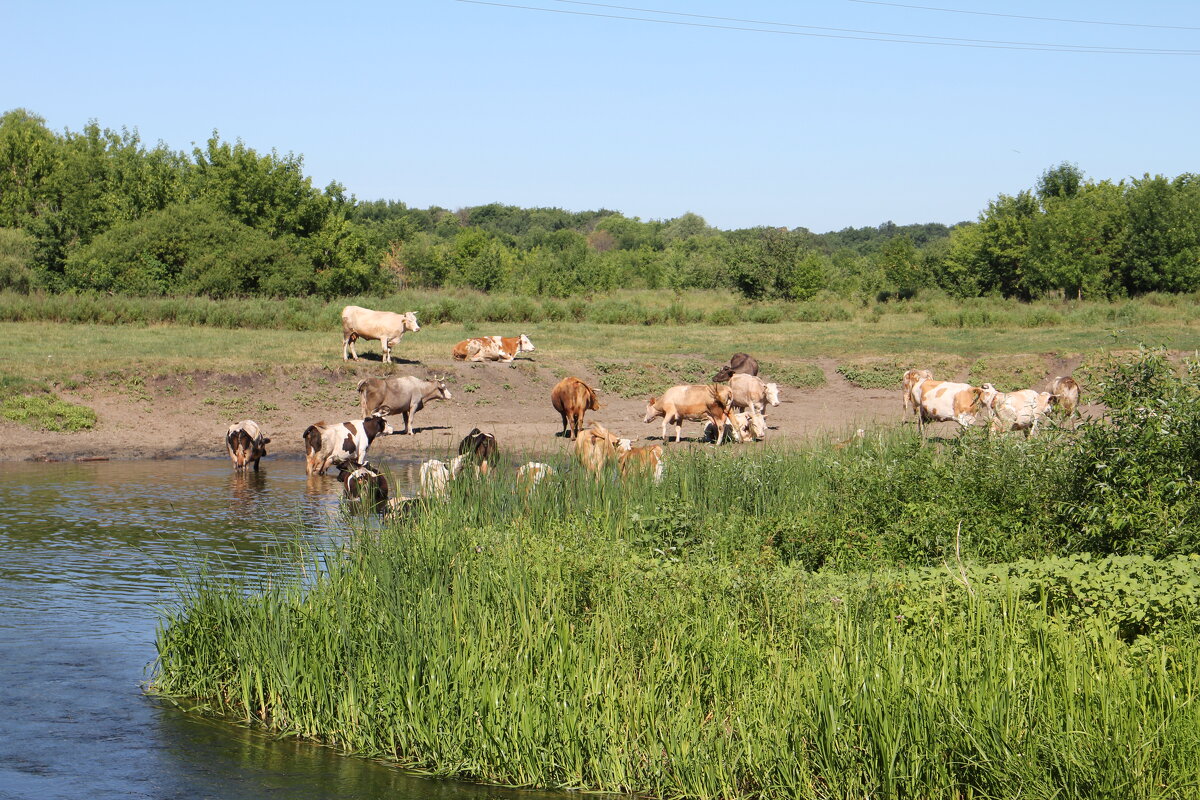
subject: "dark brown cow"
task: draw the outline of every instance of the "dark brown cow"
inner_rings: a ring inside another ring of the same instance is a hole
[[[584,425],[584,418],[587,410],[599,410],[600,407],[595,390],[576,377],[566,377],[552,389],[551,396],[552,405],[562,418],[562,435],[567,435],[568,425],[570,425],[570,439],[577,439],[580,430]]]
[[[730,363],[721,368],[712,378],[713,383],[718,383],[728,381],[732,375],[740,373],[757,376],[759,371],[758,361],[747,353],[735,353],[730,359]]]
[[[366,511],[385,512],[389,507],[390,486],[387,477],[366,467],[360,467],[351,471],[342,470],[339,474],[339,479],[343,484],[345,497],[351,507]]]
[[[259,459],[267,454],[266,446],[271,440],[263,435],[261,430],[257,423],[252,420],[244,420],[230,426],[227,432],[226,439],[227,451],[237,470],[241,470],[252,465],[255,472],[259,470]]]
[[[494,434],[484,433],[477,428],[473,428],[461,441],[459,447],[459,454],[465,456],[467,461],[473,464],[479,473],[486,474],[498,453],[498,447]]]

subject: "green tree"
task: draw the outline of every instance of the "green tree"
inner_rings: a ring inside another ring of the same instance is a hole
[[[1076,165],[1065,161],[1045,171],[1039,179],[1036,188],[1038,197],[1043,203],[1052,198],[1063,199],[1069,199],[1075,197],[1084,185],[1084,172]]]
[[[1037,295],[1056,290],[1071,298],[1098,297],[1123,293],[1123,288],[1117,278],[1127,232],[1127,217],[1122,188],[1109,182],[1087,184],[1070,195],[1051,195],[1044,200],[1044,212],[1033,220],[1030,227],[1030,244],[1025,283],[1031,294]]]
[[[1153,292],[1188,292],[1200,289],[1200,176],[1185,174],[1171,180],[1160,175],[1134,180],[1125,195],[1129,218],[1128,237],[1121,269],[1125,286],[1130,293]]]
[[[0,289],[11,290],[26,293],[32,290],[37,284],[36,275],[33,268],[35,251],[35,240],[30,234],[18,228],[0,228]]]
[[[61,162],[61,139],[47,128],[44,119],[24,109],[15,109],[0,115],[0,227],[21,227],[28,224],[30,220],[50,210],[54,204],[54,193],[50,183]]]

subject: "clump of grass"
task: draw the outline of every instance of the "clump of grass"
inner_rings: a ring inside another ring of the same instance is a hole
[[[95,412],[88,407],[68,402],[53,396],[51,388],[46,384],[11,375],[0,374],[0,417],[35,428],[55,432],[74,432],[93,428],[97,420]]]
[[[915,353],[902,360],[895,357],[872,357],[846,361],[838,366],[837,371],[851,383],[861,388],[880,389],[899,389],[905,371],[909,369],[929,369],[938,380],[949,380],[959,373],[965,365],[965,360],[956,356],[941,354],[929,354]]]
[[[706,383],[715,369],[711,364],[695,359],[680,359],[676,360],[630,362],[618,361],[595,361],[592,366],[600,376],[599,381],[602,389],[625,398],[639,397],[651,394],[658,394],[670,386],[679,384]]]
[[[819,365],[809,362],[790,363],[767,361],[760,361],[760,377],[769,382],[773,382],[795,388],[809,389],[824,385],[826,381],[824,372]]]
[[[992,356],[980,359],[970,366],[969,379],[973,384],[993,383],[999,391],[1010,391],[1038,387],[1046,381],[1048,369],[1048,358],[1040,355],[1029,354],[1025,355]]]

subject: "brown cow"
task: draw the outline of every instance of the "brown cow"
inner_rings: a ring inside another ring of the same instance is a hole
[[[576,377],[567,377],[554,386],[551,393],[551,402],[554,408],[561,416],[563,428],[560,435],[566,435],[570,424],[569,438],[574,439],[578,437],[580,428],[584,426],[584,418],[587,410],[599,410],[600,407],[595,390]]]
[[[347,360],[352,355],[354,360],[360,360],[353,346],[357,338],[377,339],[381,342],[384,362],[391,362],[391,347],[398,343],[406,331],[416,332],[420,330],[416,317],[416,313],[411,311],[400,314],[384,311],[376,311],[356,306],[345,306],[341,315],[343,330],[343,360]]]
[[[518,337],[502,337],[498,336],[470,338],[459,342],[453,347],[452,354],[455,359],[480,362],[486,360],[510,362],[521,352],[533,352],[535,348],[527,335],[522,334]]]
[[[747,353],[735,353],[730,359],[729,363],[721,368],[712,378],[713,383],[727,382],[733,374],[745,374],[757,376],[759,371],[758,361]]]
[[[675,442],[681,441],[682,422],[686,419],[696,421],[709,420],[717,429],[717,445],[723,440],[725,424],[731,411],[732,393],[727,385],[712,384],[708,385],[681,385],[670,388],[659,398],[651,396],[648,401],[644,422],[648,423],[662,416],[662,440],[666,441],[668,423],[676,427]]]
[[[1050,392],[1055,399],[1057,407],[1061,409],[1069,420],[1073,420],[1076,415],[1079,401],[1080,391],[1079,384],[1070,376],[1056,376],[1051,383]]]
[[[598,477],[609,461],[618,458],[623,448],[621,443],[628,440],[622,440],[594,421],[590,429],[580,432],[575,441],[575,453],[584,467]]]
[[[473,428],[460,442],[459,449],[459,454],[466,457],[466,462],[472,464],[479,474],[487,474],[498,453],[498,447],[494,434],[484,433],[477,428]]]
[[[252,464],[254,471],[259,471],[259,459],[267,454],[266,446],[271,440],[263,435],[259,425],[252,420],[244,420],[229,426],[226,437],[227,451],[237,470],[241,470]]]
[[[661,481],[663,468],[662,457],[665,449],[660,445],[656,444],[647,446],[632,448],[620,454],[619,459],[620,472],[623,479],[635,474],[650,473],[656,483]]]

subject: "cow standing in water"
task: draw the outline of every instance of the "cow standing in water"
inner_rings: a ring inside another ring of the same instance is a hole
[[[242,470],[252,465],[255,472],[259,471],[259,459],[266,455],[266,445],[271,441],[269,437],[264,436],[258,424],[254,421],[248,419],[230,425],[226,435],[226,443],[228,453],[237,470]]]
[[[386,420],[386,408],[365,419],[333,424],[318,422],[308,427],[302,435],[306,456],[306,471],[308,475],[323,474],[331,466],[348,467],[347,471],[368,466],[367,452],[375,438],[381,435],[391,435],[394,431]]]

